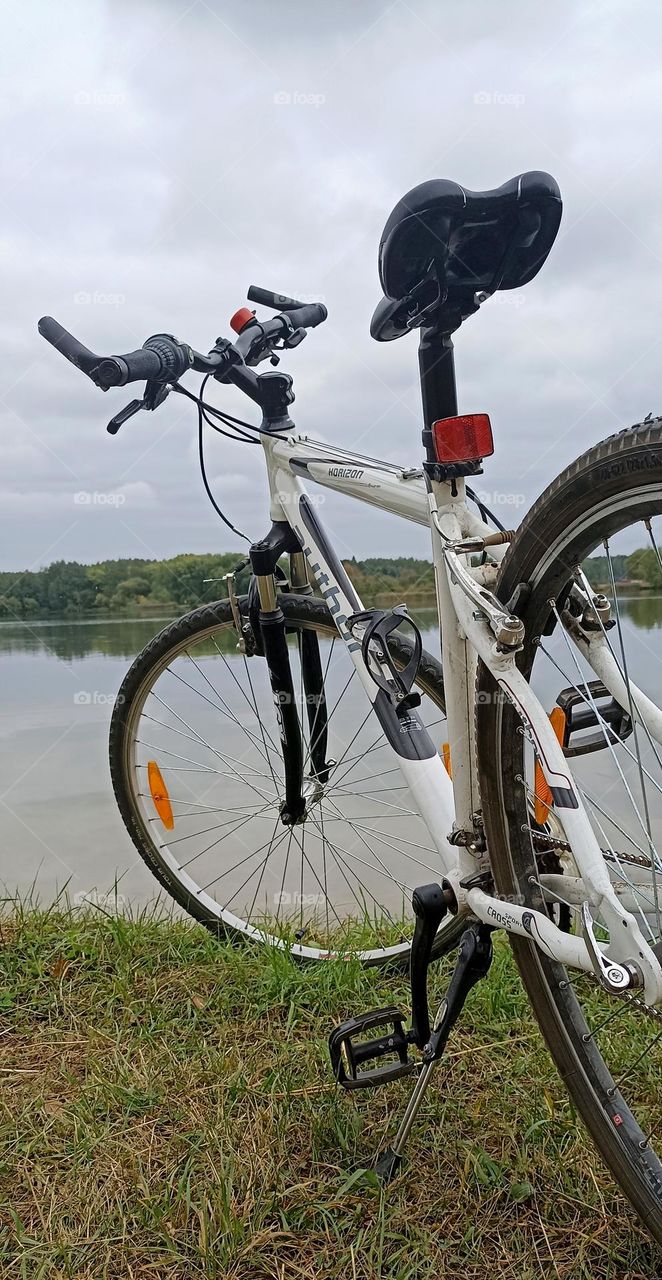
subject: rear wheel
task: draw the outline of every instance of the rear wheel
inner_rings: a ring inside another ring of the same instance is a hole
[[[285,593],[279,598],[287,626],[289,655],[302,725],[308,802],[305,821],[296,827],[283,826],[278,809],[284,797],[283,766],[276,716],[264,658],[239,655],[229,602],[223,601],[193,611],[162,631],[135,660],[123,683],[111,722],[110,763],[116,798],[129,834],[149,869],[183,909],[213,931],[287,946],[297,958],[314,960],[342,954],[358,955],[367,964],[407,960],[412,936],[411,893],[416,885],[440,878],[438,857],[324,601]],[[311,735],[300,658],[300,638],[307,631],[318,637],[328,718],[329,779],[321,786],[310,766]],[[443,742],[445,718],[441,666],[424,652],[417,679],[423,718],[435,742]],[[440,955],[458,940],[462,927],[450,916],[439,932],[434,953]],[[389,648],[404,667],[413,651],[407,639],[395,636]]]
[[[662,934],[662,750],[633,711],[634,728],[624,741],[609,739],[608,722],[602,723],[591,670],[572,640],[566,590],[575,582],[586,588],[586,576],[610,598],[613,627],[605,633],[629,689],[636,684],[658,707],[662,706],[662,671],[653,630],[662,620],[662,603],[650,590],[628,600],[615,584],[636,564],[662,585],[662,421],[656,420],[615,436],[590,450],[559,476],[530,511],[503,563],[496,591],[502,601],[510,600],[522,582],[530,591],[519,611],[527,629],[524,649],[517,661],[547,710],[564,687],[571,691],[588,722],[591,708],[604,738],[600,748],[572,759],[571,767],[615,886],[651,944]],[[510,940],[537,1020],[570,1094],[605,1161],[654,1237],[662,1239],[662,1073],[662,1009],[648,1007],[631,993],[617,998],[604,992],[591,976],[569,971],[545,957],[532,942],[511,935]],[[563,810],[551,807],[545,828],[531,819],[542,793],[532,745],[514,707],[502,697],[484,666],[479,673],[477,744],[484,821],[497,892],[538,909],[564,906],[568,926],[577,932],[582,883],[563,837]],[[644,559],[629,559],[640,549]]]

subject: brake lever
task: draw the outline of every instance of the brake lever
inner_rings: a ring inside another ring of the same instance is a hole
[[[131,400],[107,425],[107,432],[113,435],[117,434],[121,426],[131,417],[143,409],[153,411],[163,402],[169,393],[170,387],[166,384],[148,381],[145,386],[144,397],[140,400]]]
[[[304,328],[298,328],[293,330],[283,341],[282,345],[283,349],[290,349],[299,345],[307,336],[308,331]]]
[[[279,364],[279,358],[275,353],[279,351],[291,349],[299,345],[307,335],[307,331],[304,327],[294,328],[287,313],[283,313],[274,319],[281,322],[281,330],[266,336],[265,327],[257,319],[248,324],[241,331],[240,336],[246,335],[249,340],[247,347],[243,354],[245,364],[252,368],[268,359],[273,364]],[[275,322],[269,321],[269,326]]]

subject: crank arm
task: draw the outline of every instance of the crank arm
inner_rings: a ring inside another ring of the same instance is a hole
[[[420,1072],[393,1143],[382,1152],[376,1161],[376,1171],[382,1182],[389,1182],[396,1174],[402,1162],[404,1148],[428,1087],[432,1073],[444,1053],[451,1031],[461,1013],[471,989],[487,974],[492,960],[491,927],[474,921],[468,927],[462,936],[453,973],[443,1001],[438,1012],[430,1038],[423,1048]]]

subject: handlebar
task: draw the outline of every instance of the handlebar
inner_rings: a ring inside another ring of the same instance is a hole
[[[170,335],[161,334],[150,337],[140,349],[122,356],[106,358],[101,360],[96,371],[101,385],[109,386],[120,386],[133,381],[147,380],[164,383],[178,380],[193,364],[194,357],[191,348],[179,342]]]
[[[247,292],[247,297],[249,301],[265,306],[278,311],[286,311],[296,309],[304,305],[304,304],[286,295],[276,294],[268,290],[255,286],[250,286]]]
[[[248,300],[271,308],[287,314],[294,327],[309,328],[314,328],[325,320],[328,314],[327,308],[322,303],[305,304],[286,295],[277,294],[256,286],[250,286],[247,292]]]
[[[286,310],[287,317],[295,328],[314,328],[325,321],[328,315],[327,307],[320,303],[313,303]]]
[[[316,327],[327,318],[327,308],[321,303],[302,303],[290,297],[251,286],[248,292],[248,299],[276,309],[280,314],[261,322],[249,314],[234,343],[219,337],[208,355],[202,355],[169,334],[158,334],[148,338],[140,349],[123,355],[101,356],[91,351],[50,316],[42,317],[38,323],[39,332],[45,339],[103,390],[144,379],[147,383],[145,399],[131,404],[152,408],[167,395],[166,384],[175,384],[189,368],[208,374],[222,381],[231,381],[258,403],[262,400],[257,380],[250,367],[269,357],[276,363],[275,350],[293,348],[301,342],[307,329]]]
[[[87,375],[92,377],[93,371],[99,363],[100,358],[93,353],[75,338],[54,319],[47,316],[40,319],[38,323],[38,329],[41,335],[73,364]]]
[[[169,382],[177,380],[193,363],[193,353],[188,345],[179,343],[170,335],[154,335],[146,341],[141,349],[120,356],[102,357],[92,352],[51,317],[42,317],[37,324],[40,334],[98,386],[105,390],[113,386],[121,386],[133,381]]]

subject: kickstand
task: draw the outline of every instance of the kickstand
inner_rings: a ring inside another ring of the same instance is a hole
[[[450,1033],[473,986],[488,973],[492,958],[491,927],[475,921],[465,930],[460,942],[456,964],[444,999],[438,1011],[430,1037],[422,1050],[422,1065],[413,1091],[393,1143],[380,1154],[376,1163],[376,1172],[383,1182],[388,1182],[396,1175],[402,1161],[404,1148],[430,1082],[433,1071],[443,1055]]]

